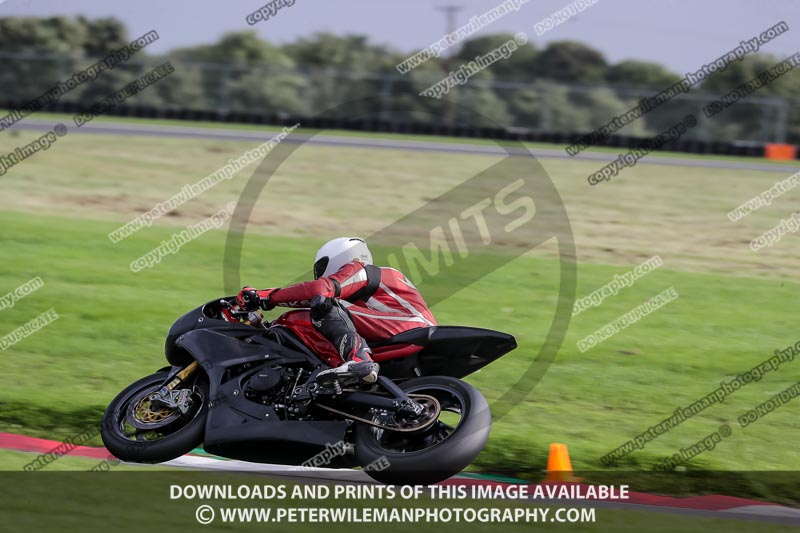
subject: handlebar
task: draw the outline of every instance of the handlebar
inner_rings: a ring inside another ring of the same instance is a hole
[[[260,310],[250,311],[241,310],[234,296],[231,300],[222,299],[218,300],[221,306],[219,312],[223,320],[230,322],[238,322],[253,326],[257,326],[263,322],[263,314]]]

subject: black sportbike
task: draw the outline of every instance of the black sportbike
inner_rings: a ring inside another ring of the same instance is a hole
[[[271,322],[264,321],[261,313],[240,310],[232,296],[207,303],[178,319],[169,331],[164,352],[170,365],[128,386],[109,405],[102,420],[101,435],[107,449],[121,460],[154,464],[174,459],[202,445],[207,452],[225,457],[262,463],[334,467],[362,467],[373,479],[390,484],[431,484],[453,476],[471,463],[484,447],[490,433],[491,417],[486,399],[473,386],[459,380],[516,348],[513,335],[472,327],[442,326],[412,329],[379,343],[371,343],[374,358],[382,367],[377,383],[367,384],[345,375],[343,384],[318,385],[314,378],[321,371],[342,362],[334,348],[311,325],[308,309],[290,310]]]

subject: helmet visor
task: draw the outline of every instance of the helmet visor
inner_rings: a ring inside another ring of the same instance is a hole
[[[313,267],[314,279],[319,279],[324,272],[329,262],[329,257],[326,256],[321,258],[315,262]]]

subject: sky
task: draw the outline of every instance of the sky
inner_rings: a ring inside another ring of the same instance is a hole
[[[472,16],[479,15],[500,4],[503,0],[295,0],[294,5],[284,7],[269,19],[251,26],[244,20],[247,15],[264,5],[266,1],[236,0],[227,2],[204,0],[139,0],[135,1],[81,0],[0,0],[0,16],[34,16],[83,15],[90,18],[115,17],[126,23],[132,38],[156,28],[161,38],[148,48],[155,54],[179,47],[213,43],[225,33],[252,29],[268,41],[281,44],[322,31],[368,35],[370,42],[388,45],[402,52],[412,52],[440,39],[447,32],[446,18],[441,7],[454,4],[462,8],[456,16],[456,26],[466,24]],[[800,40],[794,34],[800,27],[800,0],[580,0],[590,4],[582,12],[540,36],[534,30],[535,25],[554,12],[569,5],[571,0],[527,0],[517,11],[497,20],[476,34],[524,31],[539,49],[552,41],[577,39],[603,52],[609,62],[633,59],[659,63],[680,74],[695,70],[779,21],[787,22],[791,30],[764,46],[762,51],[783,58],[800,50]]]

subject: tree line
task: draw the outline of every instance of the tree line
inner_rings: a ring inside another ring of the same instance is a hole
[[[347,112],[397,121],[446,122],[479,126],[510,126],[556,132],[588,132],[636,105],[642,99],[676,84],[683,76],[653,62],[630,60],[612,63],[589,45],[573,41],[552,42],[542,48],[529,41],[507,57],[488,66],[448,93],[446,101],[422,97],[420,92],[466,63],[514,38],[509,34],[484,35],[467,40],[445,57],[433,57],[404,75],[396,67],[412,54],[369,42],[366,36],[319,33],[282,45],[270,43],[251,31],[228,33],[212,44],[180,48],[158,55],[144,49],[120,65],[72,91],[63,99],[88,104],[103,98],[168,58],[176,72],[130,100],[129,104],[159,107],[181,107],[302,116],[313,115],[345,101],[364,97],[363,107],[349,107]],[[22,104],[114,49],[125,46],[132,38],[123,23],[113,18],[91,19],[80,17],[26,18],[0,18],[0,77],[6,102]],[[789,142],[800,143],[800,77],[793,71],[758,90],[719,117],[706,120],[694,134],[706,140],[773,140],[785,115]],[[690,112],[699,115],[703,105],[754,78],[783,58],[754,53],[703,80],[687,95],[679,96],[626,127],[620,134],[642,136],[656,134]]]

